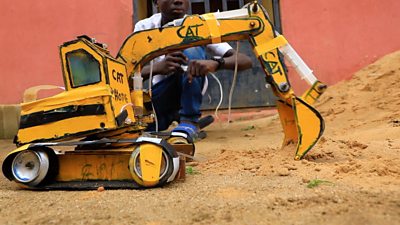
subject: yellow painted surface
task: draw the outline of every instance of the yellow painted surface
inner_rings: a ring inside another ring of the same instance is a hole
[[[198,16],[189,16],[186,17],[182,26],[176,27],[170,27],[163,29],[154,29],[150,31],[140,32],[135,33],[129,37],[127,39],[121,48],[118,56],[126,62],[127,70],[128,74],[132,75],[134,71],[151,59],[157,56],[162,55],[168,52],[168,50],[174,49],[174,50],[187,48],[193,46],[197,46],[212,43],[212,35],[206,22],[206,21]],[[220,25],[219,30],[222,38],[221,41],[226,41],[232,39],[238,40],[245,38],[240,35],[244,32],[248,32],[252,30],[257,30],[260,26],[259,20],[250,18],[246,20],[240,19],[218,20]],[[249,24],[253,22],[256,25],[252,27]],[[151,42],[147,41],[151,38]]]
[[[90,152],[82,153],[74,152],[67,154],[58,156],[59,160],[59,173],[55,180],[60,181],[75,181],[98,180],[133,180],[128,168],[128,164],[131,151],[126,151],[108,150],[110,151],[100,153],[100,152],[90,154]]]
[[[69,75],[68,66],[66,56],[67,53],[76,50],[81,49],[87,52],[91,55],[97,60],[100,65],[100,68],[101,80],[99,83],[90,85],[90,86],[105,85],[106,80],[105,78],[104,63],[103,58],[99,51],[95,49],[98,47],[90,47],[88,41],[79,40],[78,42],[71,44],[67,46],[63,46],[60,48],[62,65],[63,67],[63,72],[66,90],[68,90],[72,89],[71,84],[71,79]]]
[[[143,108],[143,91],[141,90],[135,90],[131,92],[131,96],[133,101],[133,105],[136,107],[140,107]]]
[[[275,94],[278,97],[284,100],[289,103],[291,96],[295,94],[291,88],[285,94],[277,89],[277,85],[284,83],[288,83],[287,75],[279,58],[278,49],[276,48],[266,52],[261,50],[262,54],[258,57],[267,76],[272,76],[274,83],[272,87]],[[273,28],[267,18],[266,19],[263,12],[260,7],[259,11],[255,12],[255,13],[250,10],[250,15],[255,16],[262,19],[264,25],[263,30],[261,33],[253,37],[254,43],[252,43],[254,48],[258,47],[256,46],[268,45],[269,42],[275,40],[274,32]],[[270,71],[268,70],[268,66],[272,70]],[[255,52],[255,53],[257,57],[257,52]],[[283,41],[282,39],[278,41]]]
[[[261,56],[273,50],[282,46],[283,46],[288,43],[286,39],[281,35],[278,36],[265,44],[262,44],[254,47],[257,56]]]
[[[94,115],[74,117],[60,120],[40,125],[19,129],[17,136],[20,143],[28,143],[36,140],[57,139],[61,139],[67,135],[77,134],[72,136],[76,138],[83,135],[87,135],[94,132],[99,132],[92,130],[107,129],[116,129],[116,124],[115,117],[110,102],[110,92],[108,88],[98,86],[96,87],[84,87],[70,91],[48,98],[33,102],[22,104],[22,115],[27,115],[31,113],[52,110],[68,106],[81,106],[93,104],[100,104],[104,106],[105,115]]]
[[[36,101],[21,104],[21,115],[25,115],[37,112],[50,110],[63,107],[74,104],[79,104],[83,105],[96,104],[102,103],[104,101],[102,97],[110,97],[111,95],[110,89],[106,86],[85,86],[58,94],[51,97],[40,99]]]
[[[9,153],[8,153],[7,157],[8,156],[15,153],[25,150],[29,148],[30,144],[26,144],[21,146]]]
[[[284,138],[282,146],[285,146],[292,143],[297,143],[298,139],[298,134],[297,127],[295,119],[294,111],[290,105],[277,101],[277,106],[284,134]]]
[[[87,136],[90,131],[96,129],[101,129],[100,123],[104,123],[105,127],[110,129],[115,127],[114,121],[108,121],[106,115],[101,115],[99,116],[88,116],[76,117],[63,120],[43,125],[31,127],[19,130],[17,135],[19,143],[28,143],[36,140],[40,140],[53,139],[65,136],[65,134],[72,134],[87,131],[88,133],[77,135],[72,136],[72,138],[77,138],[80,136]]]
[[[210,30],[211,39],[212,43],[220,43],[221,41],[221,34],[219,28],[219,24],[213,13],[208,13],[210,14],[204,14],[203,17],[206,21],[206,25],[207,25],[209,30]]]
[[[135,119],[133,112],[132,107],[128,105],[133,102],[132,101],[130,92],[129,88],[128,77],[126,73],[126,69],[124,65],[114,60],[107,58],[107,67],[109,79],[109,83],[112,95],[111,101],[113,107],[114,115],[117,116],[121,113],[123,109],[127,110],[128,114],[128,118],[134,123]]]
[[[313,105],[320,96],[325,92],[326,88],[326,85],[324,89],[320,89],[319,86],[324,85],[322,82],[318,81],[309,88],[309,89],[304,92],[301,98],[308,103],[308,104]]]
[[[313,108],[305,104],[296,99],[293,99],[293,104],[295,107],[296,121],[298,132],[299,140],[297,146],[296,156],[295,159],[300,159],[315,145],[321,134],[323,132],[324,126],[322,118],[317,116],[316,111],[310,110]]]
[[[142,176],[143,184],[146,186],[153,186],[155,185],[159,182],[161,166],[162,158],[162,147],[152,144],[144,144],[140,145],[140,167],[142,172]]]

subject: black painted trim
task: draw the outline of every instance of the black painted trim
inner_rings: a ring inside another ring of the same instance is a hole
[[[92,105],[83,105],[79,106],[73,105],[55,109],[47,111],[43,111],[30,114],[21,116],[20,129],[22,129],[37,126],[46,124],[75,117],[83,116],[102,115],[106,114],[104,105],[100,104],[94,104]]]

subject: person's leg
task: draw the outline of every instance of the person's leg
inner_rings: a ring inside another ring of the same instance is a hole
[[[200,111],[202,100],[202,91],[204,83],[205,77],[195,77],[190,84],[187,79],[186,72],[182,78],[182,83],[181,108],[179,112],[181,121],[189,121],[197,123],[201,115]],[[202,59],[206,59],[204,47],[194,47],[184,50],[183,52],[188,58],[189,60]]]
[[[181,109],[179,112],[181,121],[191,121],[197,124],[199,117],[200,119],[201,114],[200,110],[202,101],[202,89],[204,82],[204,77],[197,77],[193,79],[191,83],[188,82],[187,76],[184,76],[182,80],[182,94],[180,99],[181,101]]]
[[[178,112],[180,108],[181,91],[181,80],[182,75],[174,74],[162,80],[156,84],[152,88],[152,101],[156,115],[158,123],[158,131],[166,130],[174,120],[178,120],[179,116]],[[152,123],[147,127],[146,131],[156,131],[156,124]]]
[[[190,84],[185,73],[182,75],[178,74],[174,74],[161,81],[152,87],[152,101],[156,112],[159,130],[166,130],[173,121],[179,119],[182,125],[183,121],[194,124],[194,126],[189,126],[198,131],[196,123],[197,123],[201,115],[200,109],[202,101],[202,90],[205,78],[203,77],[195,77]],[[198,59],[206,59],[204,47],[194,47],[184,50],[183,52],[188,58],[189,60]],[[151,131],[155,130],[155,123],[148,125],[147,130]],[[179,117],[177,115],[179,110]]]
[[[201,115],[200,111],[202,100],[202,91],[204,83],[205,77],[194,77],[191,83],[188,82],[188,79],[186,73],[182,76],[181,81],[182,93],[180,98],[181,108],[179,112],[180,118],[180,122],[178,126],[172,130],[175,132],[186,133],[193,140],[199,139],[199,130],[198,122]],[[189,60],[201,59],[205,59],[205,49],[202,47],[195,47],[184,50],[183,53],[187,56]]]

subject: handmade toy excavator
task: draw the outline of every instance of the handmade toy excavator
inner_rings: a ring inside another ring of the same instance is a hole
[[[20,127],[15,140],[18,148],[7,155],[2,165],[2,170],[5,176],[25,188],[36,189],[56,189],[81,188],[92,189],[101,186],[108,188],[141,188],[161,186],[176,179],[180,176],[178,171],[184,161],[179,159],[179,155],[194,155],[194,146],[185,133],[174,133],[166,137],[160,137],[144,132],[148,123],[154,122],[150,94],[142,88],[141,67],[154,58],[169,52],[196,46],[236,40],[248,40],[265,72],[266,80],[278,98],[277,105],[285,137],[282,144],[297,143],[295,159],[299,160],[314,146],[324,131],[324,122],[318,111],[311,106],[327,87],[317,80],[310,70],[285,39],[274,30],[265,10],[255,2],[237,10],[189,16],[172,22],[160,29],[147,30],[134,33],[125,40],[116,58],[111,56],[105,46],[86,36],[81,36],[74,40],[63,44],[60,48],[65,91],[53,96],[37,100],[28,95],[35,95],[37,89],[33,88],[26,95],[21,112]],[[288,80],[281,54],[288,60],[311,86],[301,97],[295,95]],[[129,77],[133,77],[133,85],[129,85]]]

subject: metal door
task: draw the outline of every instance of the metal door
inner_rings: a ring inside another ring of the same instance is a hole
[[[256,58],[248,41],[240,41],[239,51],[251,57],[253,64],[252,68],[238,73],[232,97],[232,108],[262,107],[263,106],[274,106],[276,98],[270,88],[266,87],[265,75],[261,66]],[[245,0],[191,0],[190,14],[201,14],[209,12],[232,10],[240,8],[245,4],[253,1]],[[220,101],[220,88],[217,82],[212,76],[208,76],[209,83],[209,87],[203,98],[202,109],[215,109]],[[228,99],[233,80],[233,71],[224,70],[222,71],[218,71],[216,75],[222,84],[223,102],[222,100],[221,108],[228,108]],[[259,4],[264,4],[270,14],[270,15],[278,30],[281,31],[279,12],[279,2],[276,0],[272,0],[264,1],[258,0]],[[230,42],[229,44],[236,50],[236,42]]]
[[[253,62],[253,68],[239,72],[237,78],[232,98],[232,108],[260,107],[267,106],[274,106],[276,98],[269,87],[266,87],[265,76],[261,66],[255,56],[250,45],[247,41],[240,41],[240,52],[250,56]],[[254,1],[250,0],[190,0],[189,14],[202,14],[210,12],[232,10],[243,7],[243,5]],[[208,76],[209,85],[208,89],[203,98],[202,109],[215,109],[220,101],[220,89],[216,80],[212,77]],[[228,98],[233,80],[233,71],[223,70],[217,72],[216,75],[222,84],[223,94],[223,100],[221,108],[228,108]],[[259,4],[262,4],[267,10],[277,30],[282,34],[282,30],[280,21],[279,0],[258,0]],[[146,14],[156,13],[157,10],[151,0],[148,0],[146,8],[153,11]],[[236,50],[236,42],[230,42],[231,46]],[[139,0],[134,0],[134,6],[139,4]],[[133,15],[137,14],[137,7]],[[135,21],[139,20],[135,17]]]

